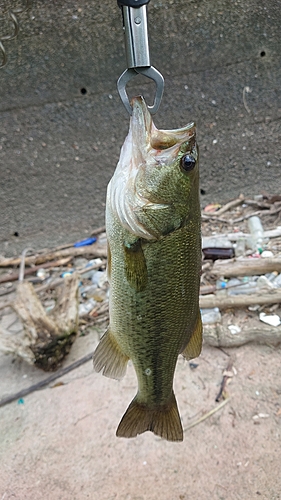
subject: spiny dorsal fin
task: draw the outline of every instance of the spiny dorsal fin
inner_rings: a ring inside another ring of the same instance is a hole
[[[101,339],[94,353],[93,358],[94,369],[98,372],[102,371],[102,374],[108,377],[116,379],[121,379],[125,375],[127,363],[129,358],[125,355],[123,353],[114,337],[110,332],[110,326]]]
[[[201,352],[202,346],[202,329],[203,331],[201,316],[200,311],[198,311],[198,315],[196,325],[192,335],[187,345],[181,354],[185,357],[184,358],[188,360],[193,359],[199,356]]]

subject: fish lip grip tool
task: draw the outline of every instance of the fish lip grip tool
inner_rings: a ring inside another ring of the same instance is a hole
[[[150,0],[117,0],[118,5],[122,9],[123,21],[123,27],[125,38],[125,47],[127,63],[127,69],[122,73],[117,82],[117,88],[121,99],[126,109],[131,116],[132,110],[126,90],[126,86],[129,81],[139,73],[151,79],[155,82],[156,88],[155,96],[153,105],[148,107],[151,114],[155,114],[160,105],[164,89],[164,79],[160,72],[150,64],[147,23],[147,5]]]

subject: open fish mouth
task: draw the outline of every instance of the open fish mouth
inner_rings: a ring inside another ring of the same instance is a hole
[[[192,122],[179,129],[165,130],[158,129],[154,124],[144,99],[141,95],[133,98],[131,103],[133,112],[131,118],[130,127],[130,131],[132,135],[132,142],[134,149],[134,157],[138,151],[144,153],[144,151],[151,154],[154,150],[154,155],[161,156],[164,158],[169,156],[170,160],[177,155],[180,147],[182,143],[191,139],[195,134],[195,124]]]

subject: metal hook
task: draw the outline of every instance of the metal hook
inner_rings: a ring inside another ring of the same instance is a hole
[[[128,82],[138,74],[142,74],[147,77],[151,79],[155,82],[156,86],[156,90],[154,102],[152,106],[147,106],[151,114],[155,114],[158,110],[160,105],[164,90],[164,79],[161,73],[157,69],[152,66],[148,67],[143,67],[131,68],[127,69],[122,73],[117,82],[117,88],[121,99],[126,109],[131,116],[132,114],[132,108],[126,90],[126,86]]]

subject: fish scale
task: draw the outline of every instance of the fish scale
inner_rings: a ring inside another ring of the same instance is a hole
[[[132,360],[138,378],[138,392],[123,417],[117,430],[117,435],[123,437],[133,437],[148,430],[168,440],[179,441],[184,438],[173,387],[173,379],[178,356],[181,352],[188,360],[199,355],[202,342],[202,328],[199,307],[199,294],[201,255],[198,155],[195,140],[195,127],[192,123],[185,128],[169,131],[158,131],[154,125],[143,98],[134,98],[132,106],[133,110],[129,133],[125,141],[115,173],[109,184],[107,196],[106,223],[108,246],[108,274],[110,285],[110,325],[94,354],[94,368],[115,379],[124,376],[128,359]],[[155,138],[161,138],[164,148],[159,156],[159,143]]]

